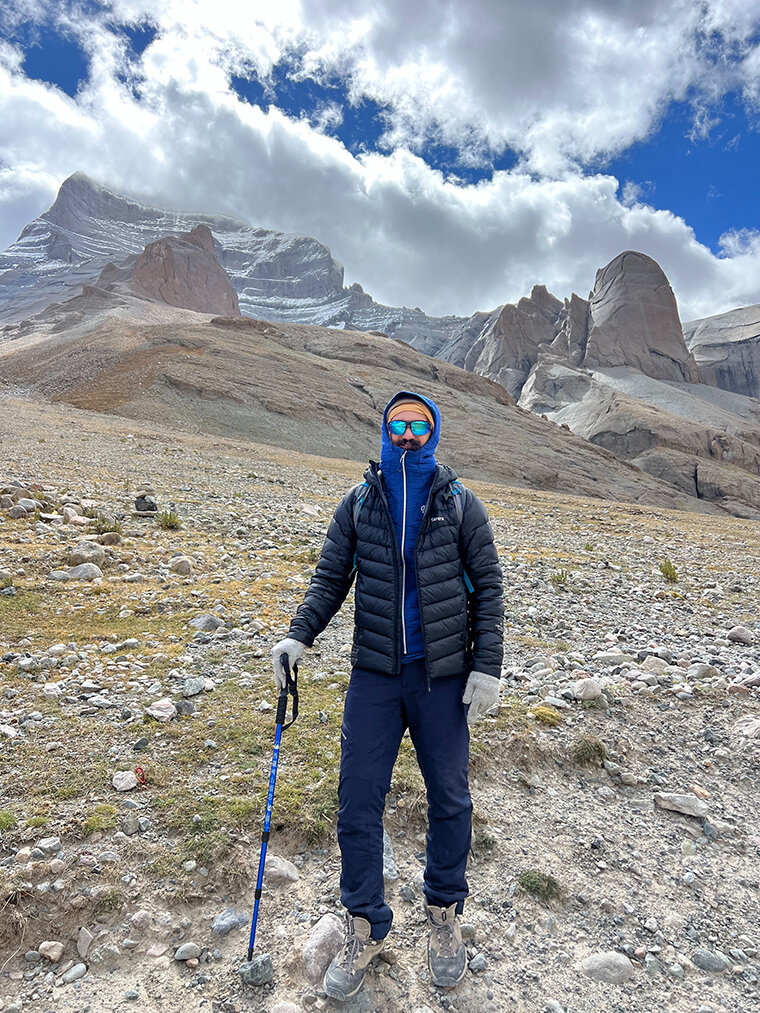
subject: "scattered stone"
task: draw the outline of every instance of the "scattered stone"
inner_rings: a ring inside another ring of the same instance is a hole
[[[328,913],[321,917],[312,929],[303,951],[303,962],[307,978],[312,982],[317,982],[321,980],[331,960],[340,949],[343,943],[343,924],[336,914]]]
[[[85,563],[71,568],[67,572],[68,580],[81,580],[88,581],[103,577],[101,569],[96,565],[92,563]]]
[[[687,815],[702,818],[706,817],[709,813],[709,807],[705,801],[691,794],[684,794],[656,792],[654,796],[655,802],[660,808],[677,812]]]
[[[212,922],[211,927],[211,931],[216,935],[224,937],[231,932],[249,924],[250,920],[248,914],[237,911],[233,906],[226,909],[216,916]]]
[[[300,878],[299,872],[295,865],[286,859],[267,853],[265,861],[265,875],[267,882],[297,882]]]
[[[151,918],[150,912],[144,909],[140,909],[133,914],[130,920],[133,927],[142,933],[147,930],[150,924]]]
[[[602,953],[590,955],[579,964],[579,969],[590,978],[599,981],[612,984],[623,984],[632,977],[634,970],[632,963],[627,956],[616,951],[610,951]]]
[[[750,630],[742,626],[735,626],[726,635],[728,640],[732,642],[750,646],[754,643],[754,637]]]
[[[391,838],[385,828],[383,828],[383,878],[386,883],[394,882],[400,878],[395,860]]]
[[[62,975],[62,980],[64,984],[69,984],[84,977],[87,973],[87,965],[83,963],[77,963]]]
[[[205,688],[205,679],[202,677],[189,677],[184,680],[182,691],[183,697],[187,698],[195,696],[203,692]]]
[[[133,836],[139,832],[139,818],[138,814],[134,812],[130,812],[123,817],[121,824],[122,832],[128,836]]]
[[[760,718],[755,718],[750,715],[746,715],[738,720],[734,725],[733,730],[735,734],[741,737],[749,739],[760,738]]]
[[[186,576],[192,575],[193,571],[193,561],[186,556],[179,556],[174,558],[170,561],[169,568],[175,574]]]
[[[237,973],[244,985],[253,986],[259,986],[267,984],[272,981],[273,975],[273,968],[271,958],[269,954],[261,954],[244,963],[237,969]]]
[[[94,941],[94,936],[87,927],[82,926],[79,931],[77,939],[77,950],[78,954],[82,960],[86,960],[91,946]]]
[[[62,846],[60,838],[54,836],[41,839],[36,843],[35,847],[46,855],[55,855],[60,851]]]
[[[112,781],[113,787],[118,791],[122,792],[132,790],[138,786],[139,782],[136,775],[133,771],[121,771],[114,774]]]
[[[83,541],[70,551],[68,558],[68,563],[70,568],[76,568],[84,564],[92,564],[98,569],[105,563],[105,551],[101,545],[95,542],[87,541]]]
[[[64,949],[64,944],[59,941],[43,941],[38,947],[38,952],[52,963],[58,963],[63,955]]]
[[[582,701],[598,699],[602,694],[602,687],[598,680],[589,676],[588,678],[583,678],[575,682],[573,686],[573,691],[575,698]]]
[[[174,961],[185,961],[198,958],[201,954],[201,948],[196,944],[192,942],[186,942],[178,947],[174,954]]]
[[[196,617],[189,621],[189,625],[203,632],[212,632],[224,626],[224,621],[217,616],[210,613],[206,613]]]
[[[171,699],[167,697],[155,702],[146,708],[146,713],[161,722],[168,722],[177,716],[177,709]]]
[[[705,949],[698,949],[693,954],[691,958],[692,962],[699,968],[707,972],[716,973],[721,973],[731,967],[731,962],[729,958],[722,954],[712,952]]]

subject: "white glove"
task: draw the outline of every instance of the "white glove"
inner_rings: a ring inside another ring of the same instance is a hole
[[[274,679],[276,687],[280,691],[286,687],[285,673],[281,659],[286,655],[291,671],[293,667],[303,656],[305,649],[304,644],[292,638],[286,638],[277,644],[272,650],[272,655],[274,671]]]
[[[493,676],[473,670],[468,677],[463,697],[463,704],[469,705],[467,720],[469,724],[473,724],[477,719],[496,705],[499,699],[500,680]]]

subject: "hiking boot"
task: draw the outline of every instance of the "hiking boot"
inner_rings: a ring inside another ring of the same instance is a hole
[[[428,964],[433,984],[442,987],[454,987],[464,978],[467,968],[467,956],[456,911],[456,903],[446,908],[426,904],[426,912],[430,929],[428,943]]]
[[[336,1000],[345,1000],[356,994],[362,985],[367,967],[373,958],[379,954],[384,944],[384,940],[374,940],[370,938],[371,924],[365,919],[347,914],[345,938],[343,947],[333,959],[326,972],[323,985],[326,995]]]

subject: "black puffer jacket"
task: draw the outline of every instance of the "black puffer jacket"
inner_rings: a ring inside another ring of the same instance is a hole
[[[500,678],[503,644],[503,611],[501,570],[487,513],[479,498],[462,486],[463,510],[461,526],[451,486],[457,475],[449,468],[438,463],[415,551],[418,592],[428,678],[468,674],[472,669]],[[355,666],[389,674],[399,674],[402,660],[401,635],[402,586],[400,554],[379,468],[373,461],[364,476],[369,489],[357,486],[342,499],[332,519],[317,567],[303,602],[291,624],[289,635],[309,647],[341,606],[356,575],[354,643],[351,658]],[[354,520],[356,497],[366,493],[356,524]],[[474,590],[466,592],[465,572]]]

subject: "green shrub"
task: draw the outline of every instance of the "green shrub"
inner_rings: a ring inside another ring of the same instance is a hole
[[[547,901],[560,897],[562,892],[560,885],[554,877],[534,869],[522,870],[518,876],[518,885],[526,892],[540,900]]]
[[[678,583],[678,575],[675,567],[670,560],[666,560],[659,564],[659,570],[666,581],[673,584]]]
[[[110,520],[102,515],[98,515],[94,529],[95,533],[99,535],[111,532],[115,532],[121,535],[123,530],[122,523],[118,520]]]
[[[550,580],[553,586],[558,590],[566,588],[568,582],[569,576],[568,570],[563,568],[550,575]]]
[[[176,513],[172,510],[166,510],[157,515],[156,523],[159,527],[165,530],[178,530],[182,527],[182,522]]]
[[[584,734],[573,744],[572,755],[573,759],[578,765],[585,766],[593,766],[602,763],[606,758],[606,749],[603,743],[596,736],[589,734]]]
[[[535,720],[553,727],[561,723],[562,719],[561,715],[555,708],[548,705],[538,705],[530,711]]]
[[[83,827],[83,832],[85,836],[97,831],[103,831],[111,829],[116,826],[117,818],[117,811],[116,807],[110,804],[99,804],[93,809],[84,822]]]
[[[0,810],[0,836],[12,830],[16,827],[17,821],[15,814],[9,810]]]

